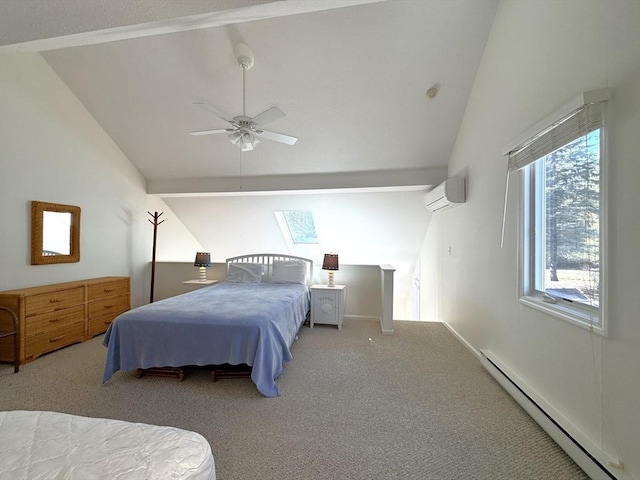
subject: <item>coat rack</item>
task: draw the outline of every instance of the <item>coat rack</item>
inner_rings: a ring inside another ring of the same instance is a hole
[[[164,220],[158,221],[159,217],[165,212],[160,213],[156,212],[153,213],[149,212],[148,213],[153,219],[153,221],[149,219],[148,221],[154,225],[153,243],[152,258],[151,282],[150,291],[150,303],[153,303],[154,299],[154,289],[155,273],[156,253],[156,249],[157,229],[158,225],[164,222]]]

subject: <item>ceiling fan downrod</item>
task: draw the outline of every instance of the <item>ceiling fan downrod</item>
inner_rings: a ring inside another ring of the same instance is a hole
[[[246,71],[252,68],[254,64],[254,58],[253,53],[247,44],[240,42],[235,46],[234,50],[238,63],[242,67],[243,81],[243,116],[246,116]]]
[[[237,61],[243,71],[242,116],[230,117],[205,102],[195,102],[195,104],[204,107],[218,117],[230,124],[232,128],[225,128],[190,132],[191,135],[206,135],[222,133],[227,133],[230,142],[245,151],[250,151],[262,138],[289,145],[295,145],[298,138],[287,135],[263,129],[263,126],[286,116],[280,109],[274,106],[264,111],[253,118],[246,115],[246,71],[253,67],[254,61],[253,53],[245,43],[238,43],[234,49]]]

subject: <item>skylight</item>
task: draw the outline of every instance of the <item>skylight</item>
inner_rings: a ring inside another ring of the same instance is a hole
[[[292,243],[297,245],[304,244],[316,244],[318,243],[316,231],[312,213],[309,211],[298,211],[286,210],[288,211],[276,212],[276,214],[281,213],[286,227],[290,236]]]

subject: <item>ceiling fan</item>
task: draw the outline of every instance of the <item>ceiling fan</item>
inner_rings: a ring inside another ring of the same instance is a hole
[[[231,143],[237,146],[243,151],[251,151],[262,138],[290,145],[294,145],[297,141],[296,137],[265,130],[261,127],[286,116],[280,109],[274,106],[254,117],[246,117],[245,102],[246,95],[245,80],[246,71],[250,69],[254,63],[253,53],[245,43],[238,43],[234,50],[238,62],[242,69],[243,75],[243,114],[231,118],[205,102],[197,102],[193,104],[203,107],[231,125],[231,128],[189,132],[192,135],[196,136],[223,133],[227,133]]]

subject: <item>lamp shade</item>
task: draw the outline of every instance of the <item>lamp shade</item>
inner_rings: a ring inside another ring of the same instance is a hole
[[[324,257],[322,269],[327,270],[339,270],[338,254],[325,254]]]
[[[239,147],[243,151],[252,151],[257,143],[259,143],[259,139],[253,134],[247,131],[235,131],[228,135],[228,137],[231,143]]]
[[[211,265],[210,254],[209,252],[197,252],[195,257],[194,266],[201,267],[210,267]]]

